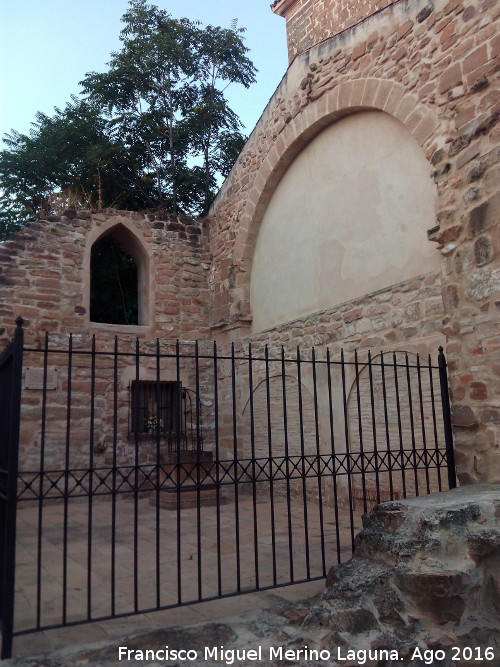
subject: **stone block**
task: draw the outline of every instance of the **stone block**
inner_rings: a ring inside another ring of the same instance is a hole
[[[414,111],[417,104],[417,99],[412,95],[408,94],[402,97],[399,104],[394,112],[394,114],[400,121],[404,123],[410,114]]]
[[[500,193],[497,193],[488,200],[471,210],[469,214],[468,229],[468,234],[469,238],[473,238],[481,234],[485,231],[497,224],[500,219]]]
[[[462,74],[461,66],[459,63],[455,63],[446,70],[440,77],[438,83],[438,92],[442,94],[455,87],[461,85],[463,81]]]
[[[349,108],[352,91],[353,83],[348,81],[347,83],[343,83],[339,85],[338,90],[339,88],[338,97],[338,106],[339,110]]]
[[[488,394],[486,385],[482,382],[472,382],[470,385],[470,390],[469,395],[472,400],[477,400],[482,401],[486,400]]]
[[[488,266],[488,267],[475,271],[468,277],[466,289],[467,295],[471,300],[481,300],[487,298],[500,289],[500,268]]]
[[[419,125],[413,130],[413,134],[418,142],[423,145],[439,127],[439,123],[436,118],[435,118],[429,114],[425,114],[422,119]]]
[[[396,586],[418,611],[429,617],[439,625],[450,622],[459,623],[465,608],[465,601],[462,596],[470,584],[470,577],[464,574],[451,571],[447,573],[436,573],[422,572],[400,573],[394,576],[394,581]]]
[[[474,251],[475,261],[477,266],[482,266],[492,261],[495,255],[494,250],[493,244],[489,236],[484,235],[475,240],[474,247]]]
[[[371,107],[375,106],[375,101],[380,83],[379,79],[368,79],[364,88],[363,94],[361,102],[362,102],[363,106]]]
[[[469,428],[473,427],[477,425],[477,419],[473,411],[469,406],[463,405],[452,405],[452,425],[464,428]]]
[[[359,43],[358,43],[353,50],[352,55],[353,62],[354,61],[358,59],[366,53],[366,42],[364,41]]]
[[[456,168],[460,169],[466,164],[478,156],[480,151],[479,142],[471,146],[458,157],[456,163]]]
[[[480,67],[486,63],[488,59],[487,48],[485,44],[483,44],[464,59],[463,64],[463,70],[464,74],[468,74],[472,72]]]
[[[359,79],[355,81],[354,80],[353,84],[350,102],[349,103],[351,107],[357,107],[362,105],[363,100],[363,96],[366,83],[366,79]]]

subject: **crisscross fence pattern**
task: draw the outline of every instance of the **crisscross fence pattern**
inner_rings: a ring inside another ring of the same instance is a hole
[[[129,338],[107,340],[88,336],[47,336],[39,348],[23,346],[21,322],[15,340],[0,360],[0,384],[2,388],[1,529],[12,545],[2,553],[2,657],[10,655],[13,636],[64,626],[136,614],[323,578],[331,564],[349,559],[362,514],[376,503],[455,487],[455,477],[445,358],[441,348],[437,362],[404,352],[332,357],[330,350],[290,351],[274,347],[234,346],[220,350],[215,343],[186,341],[150,343]],[[14,598],[13,583],[15,574],[24,594]],[[17,520],[17,565],[12,547]]]

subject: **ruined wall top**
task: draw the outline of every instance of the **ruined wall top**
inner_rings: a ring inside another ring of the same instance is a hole
[[[28,223],[24,228],[0,245],[0,350],[10,340],[16,316],[21,315],[25,321],[25,336],[29,345],[42,344],[45,332],[53,335],[72,333],[81,337],[95,334],[104,338],[116,334],[121,337],[126,334],[150,340],[159,337],[166,340],[185,339],[203,339],[207,331],[209,295],[208,278],[210,263],[207,226],[204,222],[182,214],[148,214],[110,209],[95,212],[69,210],[63,214]],[[90,316],[91,254],[94,243],[107,235],[113,236],[133,258],[137,268],[137,285],[139,305],[139,321],[135,324],[115,324],[92,321]]]
[[[296,55],[305,51],[326,39],[333,36],[354,25],[378,11],[401,0],[275,0],[271,7],[275,13],[285,18],[286,22],[289,62],[291,62]]]

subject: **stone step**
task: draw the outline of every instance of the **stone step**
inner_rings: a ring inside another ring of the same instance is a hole
[[[176,510],[180,501],[180,508],[183,509],[197,507],[199,498],[199,506],[213,506],[217,505],[217,485],[213,484],[207,484],[201,486],[198,493],[197,487],[193,485],[181,487],[179,494],[176,488],[162,489],[160,493],[159,505],[162,509],[171,510]],[[223,505],[227,503],[226,497],[220,491],[219,496],[219,504]],[[150,497],[150,505],[156,506],[156,496]]]
[[[179,451],[181,452],[173,451],[161,454],[161,463],[169,465],[175,465],[179,463],[183,465],[189,464],[197,465],[195,464],[211,463],[213,460],[213,452],[204,450],[202,451],[191,450],[187,451]]]

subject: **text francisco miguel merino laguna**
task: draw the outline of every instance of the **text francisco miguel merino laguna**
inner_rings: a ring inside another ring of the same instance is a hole
[[[326,649],[319,650],[311,649],[306,646],[302,648],[266,647],[259,646],[253,649],[230,649],[223,646],[213,647],[205,647],[201,650],[171,649],[167,646],[156,650],[144,649],[130,649],[125,646],[119,646],[119,661],[125,660],[144,661],[175,661],[198,665],[205,661],[212,660],[230,665],[237,665],[243,662],[253,662],[258,663],[264,660],[313,660],[327,663],[331,660],[336,660],[337,662],[357,660],[359,665],[364,665],[369,660],[400,660],[397,650],[376,649],[364,650],[354,650],[337,647],[330,651]]]

